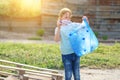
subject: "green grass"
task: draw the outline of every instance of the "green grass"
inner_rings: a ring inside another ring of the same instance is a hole
[[[101,44],[97,50],[95,51],[94,52],[94,53],[87,55],[81,58],[81,65],[85,66],[89,66],[91,68],[120,68],[120,44],[117,43],[112,46],[109,46]]]
[[[19,43],[0,43],[0,59],[8,60],[21,63],[27,64],[40,67],[46,68],[59,69],[63,69],[63,65],[61,59],[60,51],[59,49],[59,45],[57,44],[35,44],[25,43],[27,44]],[[107,46],[107,45],[100,44],[99,48],[95,51],[93,52],[95,53],[88,54],[82,57],[81,58],[81,67],[98,68],[120,68],[120,44],[117,43],[111,46]]]

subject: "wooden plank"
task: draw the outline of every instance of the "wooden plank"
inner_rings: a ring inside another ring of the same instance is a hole
[[[38,79],[41,80],[39,79],[44,80],[51,80],[52,78],[50,75],[49,77],[41,74],[40,76],[40,74],[30,73],[30,76],[29,74],[25,74],[24,77],[28,77],[30,79]],[[18,77],[18,75],[13,73],[3,72],[5,71],[0,71],[0,74],[4,76],[7,76],[11,75],[17,77]],[[36,78],[36,76],[37,76],[37,77]],[[0,80],[1,80],[1,79],[0,78]]]
[[[10,75],[3,80],[21,80],[19,78],[11,75]]]
[[[26,72],[26,74],[29,74],[39,76],[51,78],[53,76],[51,75],[47,75],[35,73],[30,72]]]
[[[19,76],[16,74],[7,72],[1,71],[0,70],[0,74],[3,75],[8,76],[8,75]]]
[[[36,78],[37,79],[37,77],[35,77],[35,76],[38,76],[39,78],[42,78],[38,80],[53,80],[53,78],[55,78],[55,80],[62,80],[63,79],[63,75],[60,74],[58,74],[58,72],[55,72],[53,73],[54,70],[48,71],[48,70],[50,70],[50,69],[44,69],[42,68],[42,70],[41,71],[37,71],[37,70],[30,70],[30,69],[20,68],[24,66],[24,67],[29,67],[29,68],[37,68],[37,69],[41,69],[41,68],[38,68],[38,67],[30,66],[30,65],[24,65],[25,64],[15,63],[16,62],[6,61],[6,60],[0,60],[0,62],[3,62],[3,63],[14,64],[14,65],[17,65],[17,67],[5,66],[5,65],[0,65],[0,67],[8,70],[8,69],[13,71],[24,71],[24,73],[22,75],[23,75],[23,79],[25,77],[30,79],[35,79]],[[34,77],[28,76],[28,73],[29,75],[34,75]],[[11,75],[14,75],[14,74],[11,74]],[[46,70],[45,72],[44,70]],[[7,74],[7,72],[6,73]],[[47,72],[48,71],[48,72]],[[9,73],[10,74],[10,73]],[[25,80],[26,80],[26,79]],[[28,79],[27,80],[28,80]]]
[[[10,61],[4,60],[0,60],[0,62],[8,63],[11,64],[18,65],[26,67],[35,69],[43,71],[53,72],[54,73],[59,73],[57,72],[59,71],[50,69],[42,68],[37,67],[24,64],[22,64]]]
[[[5,78],[4,77],[0,77],[0,80],[5,80]]]
[[[104,18],[113,19],[120,19],[120,15],[114,15],[106,16],[102,15],[104,16],[98,16],[95,18],[100,18],[100,19]]]
[[[44,80],[52,80],[52,77],[48,78],[49,77],[38,76],[36,75],[26,74],[23,76],[28,77],[31,79],[35,79]]]
[[[60,76],[62,77],[62,74],[58,74],[47,72],[43,71],[45,72],[42,71],[39,71],[27,69],[14,67],[1,65],[0,66],[2,68],[13,70],[18,70],[16,71],[22,70],[35,73],[43,74],[47,75]]]

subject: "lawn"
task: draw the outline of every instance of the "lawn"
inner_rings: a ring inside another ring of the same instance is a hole
[[[0,42],[0,59],[8,60],[21,63],[27,64],[44,68],[57,69],[63,69],[62,61],[61,60],[61,56],[59,48],[59,45],[57,44],[44,44],[28,43],[7,43],[9,42],[4,43]],[[120,70],[120,45],[119,43],[115,43],[115,44],[110,46],[102,44],[100,44],[98,49],[92,53],[90,54],[84,55],[86,56],[81,57],[81,65],[80,65],[81,67],[98,68],[119,68]]]

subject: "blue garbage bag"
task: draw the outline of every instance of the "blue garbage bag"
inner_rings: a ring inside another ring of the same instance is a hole
[[[77,56],[83,56],[83,55],[93,52],[96,48],[97,50],[98,45],[98,41],[97,38],[92,30],[89,25],[86,19],[83,20],[85,24],[83,28],[80,28],[79,26],[70,32],[69,37],[70,43],[72,47],[73,50]]]

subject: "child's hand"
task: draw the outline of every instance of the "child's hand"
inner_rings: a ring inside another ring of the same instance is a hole
[[[89,21],[87,17],[88,16],[84,16],[83,15],[82,20],[85,19],[86,19],[89,24]]]
[[[57,22],[57,27],[60,28],[62,24],[62,23],[59,19]]]

